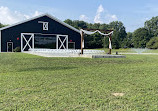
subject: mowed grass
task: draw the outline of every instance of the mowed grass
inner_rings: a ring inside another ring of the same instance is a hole
[[[0,53],[0,110],[9,110],[14,111],[16,110],[20,111],[24,110],[37,111],[50,111],[106,111],[142,111],[146,110],[154,111],[158,110],[158,56],[154,55],[127,55],[126,58],[118,59],[100,59],[78,58],[47,58],[21,53]],[[124,93],[124,96],[115,96],[111,93]]]

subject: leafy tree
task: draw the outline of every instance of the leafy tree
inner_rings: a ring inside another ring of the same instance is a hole
[[[145,28],[149,31],[150,36],[158,36],[158,16],[154,17],[151,17],[153,18],[145,22],[144,27]]]
[[[85,48],[91,48],[89,49],[99,48],[103,48],[103,36],[99,35],[101,34],[95,33],[97,34],[89,35],[85,35]]]
[[[107,24],[100,24],[99,28],[97,29],[101,30],[105,31],[103,30],[108,30],[109,25]]]
[[[158,37],[155,37],[151,38],[149,42],[147,44],[147,48],[152,49],[158,49]]]
[[[146,43],[150,40],[151,36],[150,38],[149,33],[147,29],[143,28],[138,28],[140,29],[135,30],[133,34],[133,39],[134,47],[137,48],[145,48],[146,47]]]
[[[130,32],[128,32],[126,38],[124,38],[122,46],[124,48],[130,48],[134,47],[133,44],[133,34]]]
[[[0,23],[0,28],[5,27],[3,26],[7,26]]]
[[[121,48],[121,47],[123,43],[124,38],[126,38],[127,34],[124,26],[122,22],[118,21],[113,21],[115,22],[111,22],[109,25],[110,28],[114,30],[114,33],[112,37],[112,44],[113,48],[117,48],[115,49]]]
[[[88,28],[87,27],[87,23],[83,21],[75,20],[73,21],[69,19],[65,20],[64,22],[78,29]]]
[[[64,22],[72,26],[73,26],[73,21],[69,19],[66,19]]]

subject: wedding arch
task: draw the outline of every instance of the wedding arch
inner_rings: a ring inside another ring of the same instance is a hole
[[[98,32],[100,34],[104,36],[108,36],[109,37],[109,51],[108,54],[111,54],[111,50],[112,50],[112,44],[111,43],[112,43],[112,34],[113,34],[113,30],[107,30],[105,31],[106,33],[103,33],[100,30],[96,30],[92,32],[92,31],[88,31],[83,29],[80,29],[80,34],[81,34],[81,54],[83,54],[83,49],[84,49],[84,34],[91,35]],[[106,34],[107,33],[107,34]]]

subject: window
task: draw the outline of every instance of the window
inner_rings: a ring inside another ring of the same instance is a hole
[[[43,25],[43,30],[48,30],[48,22],[38,21],[38,23],[42,23]]]
[[[35,41],[35,48],[43,48],[52,49],[56,49],[56,36],[50,35],[35,35],[35,39],[34,37]]]

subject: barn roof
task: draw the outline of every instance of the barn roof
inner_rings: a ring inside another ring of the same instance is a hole
[[[62,21],[51,15],[46,13],[47,14],[44,14],[34,17],[30,19],[25,20],[14,24],[12,25],[7,26],[2,28],[0,28],[0,30],[3,30],[17,25],[30,21],[41,17],[46,16],[50,18],[63,25],[79,33],[81,32],[77,29],[69,25]]]

